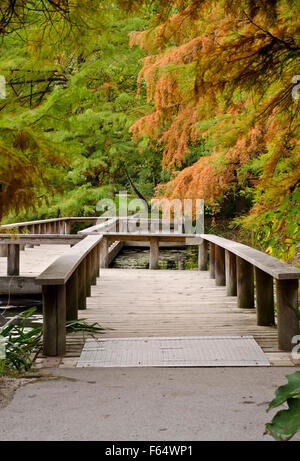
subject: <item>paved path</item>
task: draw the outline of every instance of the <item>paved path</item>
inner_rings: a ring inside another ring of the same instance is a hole
[[[271,420],[274,411],[270,414],[265,413],[268,403],[273,397],[276,386],[286,383],[285,375],[294,372],[296,368],[281,368],[245,368],[209,369],[205,368],[145,369],[75,369],[53,370],[53,374],[74,380],[63,379],[28,384],[17,391],[14,399],[8,406],[0,411],[0,440],[96,440],[119,441],[148,440],[169,441],[210,440],[273,440],[268,436],[263,436],[265,423]]]

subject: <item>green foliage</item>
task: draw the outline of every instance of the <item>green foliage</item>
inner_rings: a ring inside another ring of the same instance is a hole
[[[31,316],[36,310],[36,308],[32,308],[15,316],[7,322],[4,326],[0,328],[0,336],[5,339],[6,353],[6,358],[0,361],[0,372],[13,371],[22,372],[30,370],[34,363],[36,357],[42,347],[42,340],[43,326],[32,328],[28,328],[28,321]],[[66,333],[82,332],[90,335],[102,333],[103,329],[96,323],[88,324],[85,319],[80,319],[66,322]]]
[[[270,423],[266,424],[266,433],[270,434],[275,440],[289,440],[298,432],[300,432],[300,371],[296,371],[295,373],[286,376],[289,383],[278,388],[275,392],[275,397],[269,405],[268,411],[278,407],[286,403],[288,408],[284,410],[280,410],[274,417]]]

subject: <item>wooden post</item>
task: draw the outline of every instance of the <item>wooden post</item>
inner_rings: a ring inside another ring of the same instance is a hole
[[[202,243],[199,245],[198,246],[198,270],[203,271],[207,271],[208,261],[208,244],[206,240],[202,239]]]
[[[150,238],[150,255],[149,268],[153,270],[158,269],[159,269],[158,260],[159,262],[159,242],[157,238],[152,238],[154,237]]]
[[[210,255],[209,266],[210,278],[213,279],[215,278],[215,243],[214,245],[211,241],[210,244]]]
[[[7,271],[7,275],[10,276],[16,276],[20,274],[20,249],[18,244],[9,244],[8,247]]]
[[[56,286],[52,285],[46,285],[42,287],[43,297],[43,353],[47,356],[59,356],[64,355],[66,348],[66,292],[65,285]]]
[[[261,326],[272,326],[275,324],[274,315],[274,308],[273,277],[261,270],[257,267],[255,267],[255,276],[256,298],[257,324]]]
[[[71,320],[77,320],[78,318],[78,272],[76,269],[69,279],[66,284],[66,318],[68,321]]]
[[[100,268],[108,268],[108,239],[104,237],[103,238],[101,241],[100,252]]]
[[[237,283],[237,299],[239,308],[254,308],[254,285],[253,266],[249,263],[241,258],[237,256],[236,259]]]
[[[91,295],[91,287],[92,273],[91,254],[90,252],[86,257],[85,259],[86,261],[86,297],[90,297]]]
[[[27,228],[30,234],[35,233],[33,232],[34,226],[30,225],[32,226],[28,226]],[[32,248],[35,246],[31,244],[26,244],[26,247],[28,248]]]
[[[66,234],[70,234],[71,230],[70,229],[71,225],[70,227],[70,221],[64,221],[64,233]]]
[[[58,221],[59,233],[59,234],[63,235],[65,232],[65,228],[64,221]]]
[[[278,344],[280,350],[289,351],[293,348],[292,339],[294,336],[299,335],[299,319],[297,313],[299,316],[298,301],[298,280],[276,280],[277,315],[278,337]]]
[[[219,286],[225,286],[225,249],[218,245],[215,245],[215,275],[216,285]]]
[[[95,247],[90,253],[91,257],[91,265],[92,267],[91,272],[92,270],[91,279],[91,283],[92,285],[96,285],[97,281],[97,251]]]
[[[8,255],[8,245],[4,244],[1,244],[0,247],[0,257],[7,257]]]
[[[86,284],[87,286],[86,279],[86,259],[84,259],[80,264],[78,270],[78,288],[79,286],[78,293],[78,308],[82,310],[86,309],[86,291],[87,293]]]
[[[236,257],[234,254],[227,250],[225,250],[225,257],[226,287],[226,292],[227,296],[236,296],[237,294],[237,287],[236,266]]]
[[[101,276],[100,275],[100,256],[101,246],[99,243],[96,248],[97,250],[97,277]]]

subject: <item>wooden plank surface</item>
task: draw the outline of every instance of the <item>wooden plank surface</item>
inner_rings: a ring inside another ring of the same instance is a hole
[[[96,236],[89,235],[67,251],[42,272],[36,279],[36,283],[42,285],[48,284],[49,285],[64,285],[82,261],[90,252],[94,248],[99,244],[102,239],[102,235],[94,235]]]
[[[23,276],[36,277],[42,272],[59,257],[67,251],[70,247],[70,245],[64,245],[60,244],[58,245],[52,244],[50,245],[42,245],[32,248],[25,248],[25,250],[20,252],[20,275]],[[0,276],[7,276],[7,257],[0,257]]]
[[[209,272],[160,270],[156,271],[145,270],[101,269],[97,285],[92,288],[91,297],[87,299],[87,309],[84,314],[79,312],[79,318],[84,317],[90,322],[97,322],[103,327],[107,329],[103,337],[179,336],[218,336],[253,335],[264,351],[277,352],[277,328],[256,326],[256,314],[254,309],[237,309],[237,298],[226,296],[226,287],[216,287],[214,280],[209,279]]]

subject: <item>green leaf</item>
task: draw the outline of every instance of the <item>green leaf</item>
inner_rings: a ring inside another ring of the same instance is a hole
[[[296,371],[293,375],[287,375],[288,384],[279,387],[275,392],[275,397],[270,404],[267,411],[268,411],[281,405],[289,399],[295,397],[300,398],[300,371]]]
[[[270,434],[276,440],[289,440],[296,432],[300,431],[300,398],[293,398],[287,400],[288,405],[288,409],[279,411],[274,417],[271,423],[266,424],[266,433]]]

